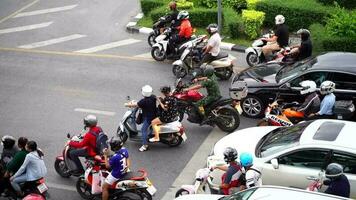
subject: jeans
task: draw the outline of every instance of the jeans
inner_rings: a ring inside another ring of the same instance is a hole
[[[11,181],[11,184],[13,188],[16,192],[21,192],[21,188],[19,184],[27,181],[26,175],[25,173],[15,178]]]
[[[148,134],[150,130],[148,129],[151,123],[151,119],[150,121],[149,119],[145,117],[143,120],[143,124],[141,129],[142,137],[142,143],[143,145],[147,145],[147,140]]]
[[[79,158],[80,157],[84,157],[88,156],[87,150],[85,149],[72,149],[71,151],[70,149],[69,155],[71,160],[73,160],[76,165],[76,170],[82,170],[84,171],[83,167]]]

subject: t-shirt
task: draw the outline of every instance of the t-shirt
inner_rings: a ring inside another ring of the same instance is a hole
[[[309,39],[305,41],[303,41],[301,42],[301,46],[299,48],[298,60],[302,60],[311,56],[312,54],[312,43],[310,39]]]
[[[336,179],[332,181],[331,182],[327,189],[326,189],[325,193],[335,195],[349,198],[350,196],[350,184],[346,176],[345,175],[341,175],[340,178]]]
[[[126,173],[125,171],[127,167],[127,164],[126,159],[129,158],[128,150],[125,148],[121,148],[120,150],[116,151],[114,155],[110,158],[109,163],[111,167],[112,170],[111,173],[112,176],[118,179],[122,178],[125,174]]]
[[[211,46],[212,48],[209,53],[211,53],[212,56],[217,56],[220,52],[221,38],[219,34],[220,33],[216,33],[214,34],[209,38],[208,42],[208,46]]]
[[[213,75],[213,76],[204,81],[201,82],[201,86],[205,87],[207,91],[207,93],[209,97],[213,97],[217,98],[221,96],[218,83],[216,80],[215,75]]]
[[[9,172],[16,173],[23,163],[25,159],[25,158],[28,153],[27,151],[23,149],[23,150],[20,151],[16,153],[12,160],[8,163],[6,167]]]
[[[240,177],[242,173],[240,165],[236,164],[230,164],[226,173],[226,177],[224,181],[225,184],[229,184],[233,181],[235,181],[239,180]]]
[[[149,96],[151,97],[145,97],[142,99],[137,103],[138,107],[142,109],[142,117],[144,118],[148,118],[150,121],[156,117],[156,97],[153,95]]]
[[[160,119],[164,121],[161,122],[166,123],[173,121],[178,115],[177,104],[177,100],[172,96],[167,96],[162,100],[162,104],[166,105],[167,106],[167,110],[161,109]]]
[[[256,186],[261,186],[262,184],[262,180],[260,170],[252,167],[250,169],[246,171],[246,176],[245,174],[246,180],[246,187],[248,188]]]
[[[326,95],[322,101],[320,107],[320,111],[317,113],[320,115],[333,115],[333,107],[335,103],[335,96],[332,92],[331,94]]]
[[[288,46],[289,41],[289,37],[288,26],[284,24],[280,24],[282,25],[277,25],[276,31],[275,34],[278,38],[277,37],[277,42],[281,48],[282,47]]]

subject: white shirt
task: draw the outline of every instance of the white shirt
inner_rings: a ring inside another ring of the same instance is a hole
[[[214,34],[209,38],[208,43],[207,45],[212,47],[212,48],[209,53],[213,54],[211,55],[213,56],[217,56],[220,52],[221,38],[219,34],[220,33],[216,33]]]
[[[246,187],[248,188],[256,186],[260,186],[262,185],[262,181],[260,170],[256,168],[251,167],[250,169],[246,171],[246,176],[245,174],[246,180]],[[255,171],[256,170],[258,171]]]

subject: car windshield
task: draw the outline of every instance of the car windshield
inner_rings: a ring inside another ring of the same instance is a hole
[[[282,83],[286,81],[303,73],[304,73],[304,71],[310,68],[317,62],[317,58],[313,58],[313,59],[304,60],[299,62],[297,62],[291,65],[288,65],[284,67],[280,70],[278,72],[276,75],[276,82],[278,83],[282,82]]]
[[[274,153],[279,152],[297,145],[299,144],[299,140],[304,130],[311,122],[305,122],[289,127],[282,127],[275,129],[262,138],[257,146],[256,153],[257,157],[267,157],[274,154]]]
[[[256,188],[250,188],[252,189],[248,189],[241,192],[238,192],[229,196],[227,196],[219,198],[219,200],[248,200],[251,195],[258,189]]]

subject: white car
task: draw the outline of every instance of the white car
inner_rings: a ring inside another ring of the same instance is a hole
[[[345,174],[349,179],[351,187],[351,197],[356,197],[356,123],[347,121],[335,120],[317,120],[300,123],[291,127],[273,127],[269,126],[265,127],[257,127],[249,128],[237,131],[223,138],[216,143],[207,161],[209,163],[213,160],[218,160],[223,159],[223,153],[226,147],[235,147],[239,154],[249,151],[254,157],[254,166],[258,167],[262,173],[263,184],[284,186],[305,189],[310,181],[306,178],[311,177],[319,178],[323,176],[324,170],[329,163],[336,162],[343,165]],[[213,173],[214,180],[220,180],[221,173]],[[326,186],[321,189],[326,189]]]
[[[274,186],[262,186],[248,189],[228,196],[216,195],[201,194],[191,195],[186,195],[176,198],[176,200],[258,200],[287,200],[285,199],[292,200],[345,200],[349,198],[340,197],[317,192],[312,192],[304,190],[299,189],[282,187]]]

